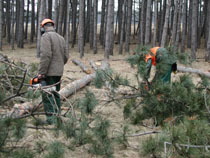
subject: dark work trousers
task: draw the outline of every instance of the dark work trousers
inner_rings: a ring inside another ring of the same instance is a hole
[[[60,95],[58,93],[60,89],[60,83],[57,82],[60,82],[61,76],[48,76],[45,78],[46,84],[47,86],[51,85],[56,84],[56,91],[58,92],[53,91],[49,92],[43,92],[42,95],[42,100],[44,105],[44,109],[46,113],[47,121],[50,123],[55,123],[56,119],[56,114],[60,113],[61,109],[61,102]],[[48,113],[56,113],[53,115]]]

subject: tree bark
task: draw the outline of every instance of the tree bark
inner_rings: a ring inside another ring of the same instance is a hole
[[[91,73],[93,74],[87,75],[85,76],[80,79],[73,82],[69,84],[60,90],[59,93],[61,96],[62,99],[62,96],[66,97],[66,98],[75,93],[79,90],[84,87],[89,83],[95,78],[96,73]],[[109,64],[108,63],[104,61],[101,66],[100,69],[105,70],[109,67]]]
[[[130,49],[129,44],[130,46],[130,42],[131,28],[132,14],[132,1],[134,0],[131,0],[127,1],[127,7],[128,5],[127,14],[126,28],[126,32],[125,45],[125,51],[129,53]]]
[[[28,28],[29,14],[30,0],[27,0],[27,7],[26,20],[25,29],[25,33],[23,34],[25,34],[24,38],[27,39],[28,32]]]
[[[169,16],[170,9],[171,5],[171,0],[168,0],[167,9],[166,7],[165,21],[163,31],[161,43],[161,47],[165,47],[166,43],[166,42],[168,31]]]
[[[93,35],[94,33],[93,38],[93,48],[94,54],[97,54],[97,24],[98,20],[97,22],[98,18],[98,0],[94,0],[93,6],[95,7],[93,7],[94,11],[94,26]]]
[[[16,0],[16,23],[15,34],[15,38],[17,41],[18,38],[19,26],[18,22],[19,24],[20,7],[20,0]],[[3,18],[2,20],[4,20]]]
[[[2,17],[3,9],[2,4],[3,6],[3,0],[0,0],[0,51],[2,51],[2,31],[3,21]]]
[[[118,43],[120,43],[120,38],[122,25],[123,17],[122,19],[123,14],[122,16],[123,12],[122,9],[123,11],[123,6],[122,5],[124,0],[118,0],[118,10],[117,15],[118,13]]]
[[[191,48],[192,53],[191,56],[192,54],[192,59],[196,59],[197,43],[197,39],[198,35],[197,37],[198,29],[197,30],[198,26],[198,0],[192,0],[193,5],[192,8],[192,33]]]
[[[184,52],[185,50],[186,36],[186,32],[187,26],[186,21],[187,23],[187,0],[183,0],[183,8],[181,9],[183,9],[182,13],[183,11],[182,20],[182,39],[181,48],[181,52]]]
[[[72,61],[74,64],[79,66],[82,70],[84,72],[87,74],[90,74],[91,72],[91,70],[86,67],[83,63],[78,60],[74,59],[72,59]]]
[[[104,41],[105,37],[104,39],[105,25],[105,12],[106,0],[103,0],[102,3],[101,19],[100,30],[100,41],[101,45],[105,46],[104,45]]]
[[[146,19],[146,28],[145,39],[145,43],[147,46],[150,42],[150,38],[151,34],[150,36],[151,30],[151,8],[152,0],[148,0],[147,3]]]
[[[144,45],[142,44],[144,44],[145,32],[145,26],[146,22],[145,21],[146,11],[147,1],[146,0],[142,0],[142,4],[141,15],[140,30],[139,34],[140,32],[140,44]]]
[[[77,0],[73,0],[72,5],[72,48],[74,48],[74,44],[76,44],[76,40],[77,30],[77,19],[76,21],[77,17]]]
[[[177,30],[175,43],[174,47],[175,45],[175,51],[178,51],[179,49],[179,44],[180,38],[181,28],[182,14],[182,5],[183,4],[179,3],[178,12],[178,17],[177,26]]]
[[[66,20],[67,18],[66,24],[66,28],[65,26],[66,30],[65,33],[66,31],[65,35],[66,49],[68,53],[69,51],[69,42],[70,28],[70,7],[69,3],[70,5],[70,0],[67,0],[67,2],[66,9],[67,7],[66,14]]]
[[[161,3],[160,7],[162,8],[160,19],[159,34],[159,41],[161,45],[163,31],[164,27],[165,19],[166,15],[166,11],[167,5],[166,6],[167,0],[164,0],[159,2]],[[163,5],[162,7],[162,3],[163,1]]]
[[[79,9],[79,28],[78,41],[78,45],[80,56],[81,59],[84,55],[84,16],[85,6],[85,2],[84,0],[80,0]]]
[[[57,31],[61,36],[62,34],[62,29],[64,18],[64,14],[65,0],[61,0],[59,10],[59,11],[58,26]]]
[[[92,4],[91,3],[91,7],[90,18],[90,32],[89,39],[90,47],[92,50],[93,46],[93,42],[94,30],[94,13]]]
[[[54,19],[55,23],[55,27],[58,28],[58,24],[59,12],[59,0],[58,1],[56,0],[54,2],[54,5],[55,15]]]
[[[11,19],[12,23],[11,30],[11,47],[13,51],[15,48],[14,44],[15,38],[14,30],[15,22],[15,7],[14,9],[15,5],[14,0],[12,0],[11,11]]]
[[[208,37],[207,40],[208,38],[207,44],[207,48],[205,57],[205,61],[206,61],[210,62],[210,20],[207,21],[209,27],[208,30],[209,30],[208,33]],[[207,19],[210,19],[210,10],[209,8],[207,15]],[[210,2],[208,2],[208,9],[210,6]]]
[[[31,3],[31,30],[30,41],[32,44],[34,39],[35,33],[35,4],[34,0],[32,0]]]
[[[123,38],[124,32],[124,28],[125,24],[124,26],[125,19],[125,15],[126,5],[125,6],[126,0],[124,0],[123,5],[122,3],[122,8],[124,8],[122,11],[122,21],[121,28],[120,37],[120,41],[119,54],[122,54],[123,50],[123,45],[124,43]]]
[[[18,26],[19,24],[18,36],[17,47],[22,48],[24,47],[24,1],[20,0],[20,10],[19,19]]]
[[[109,59],[109,55],[111,54],[113,50],[112,51],[113,46],[111,45],[113,45],[112,38],[113,38],[114,24],[113,25],[114,21],[114,0],[109,0],[108,7],[107,23],[106,32],[105,48],[104,58],[107,59]]]
[[[157,22],[158,18],[158,0],[155,0],[154,5],[154,32],[153,30],[154,34],[153,37],[153,41],[152,45],[153,47],[156,46],[157,33],[158,27],[158,20]]]
[[[171,45],[174,46],[175,44],[176,39],[177,27],[178,16],[179,8],[179,0],[175,0],[175,6],[173,20],[172,34],[171,41]]]
[[[85,42],[89,42],[90,27],[90,17],[91,7],[90,0],[87,0],[87,9],[86,20],[85,29],[86,27],[85,36]]]
[[[188,67],[184,67],[178,66],[177,69],[177,71],[182,72],[193,73],[197,74],[210,78],[210,73],[209,72],[205,72],[201,70]]]
[[[191,48],[191,41],[192,37],[191,39],[192,33],[192,5],[193,7],[192,3],[193,4],[192,0],[189,0],[189,6],[188,21],[188,32],[187,35],[188,39],[187,43],[188,41],[187,46],[189,48]]]
[[[48,0],[48,18],[51,19],[52,19],[52,0]],[[69,0],[67,0],[67,1],[68,1]]]
[[[37,32],[37,57],[40,57],[40,40],[41,38],[40,25],[42,21],[46,16],[46,1],[44,0],[42,2],[41,0],[40,6],[41,4],[39,11],[38,27]]]
[[[11,3],[10,5],[10,0],[8,1],[6,1],[6,22],[7,28],[6,26],[7,30],[7,42],[10,43],[11,39],[11,18],[10,7]]]

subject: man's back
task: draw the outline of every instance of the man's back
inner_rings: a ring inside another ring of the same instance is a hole
[[[62,76],[63,74],[64,65],[67,61],[69,56],[68,52],[66,51],[65,42],[64,38],[58,34],[54,31],[53,27],[51,27],[42,35],[41,40],[41,44],[40,51],[41,55],[40,62],[40,67],[39,72],[48,76]]]

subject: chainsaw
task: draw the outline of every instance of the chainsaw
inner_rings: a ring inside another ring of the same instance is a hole
[[[54,86],[49,86],[51,85],[47,86],[46,82],[43,78],[39,78],[38,76],[33,77],[35,78],[30,79],[30,87],[35,88],[39,88],[44,89],[44,90],[49,92],[57,90],[56,89],[56,87]]]

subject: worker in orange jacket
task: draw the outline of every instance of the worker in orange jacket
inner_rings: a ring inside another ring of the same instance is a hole
[[[173,72],[175,73],[177,69],[177,65],[175,60],[168,52],[165,48],[158,47],[155,47],[151,48],[149,53],[145,56],[146,68],[146,75],[145,79],[148,83],[148,78],[149,78],[152,65],[155,66],[156,66],[156,70],[155,77],[154,77],[152,82],[161,81],[166,83],[170,83],[171,79],[171,73]]]

